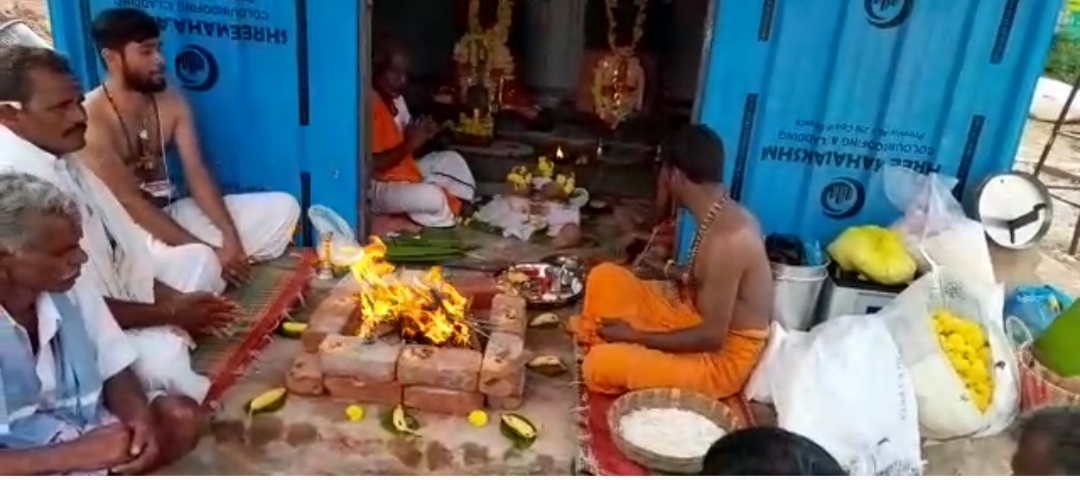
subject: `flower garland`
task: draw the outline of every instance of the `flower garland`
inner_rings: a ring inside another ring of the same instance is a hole
[[[462,67],[474,74],[479,73],[486,77],[494,75],[505,77],[512,77],[514,68],[513,58],[506,46],[513,15],[513,0],[497,0],[496,22],[490,28],[484,29],[480,21],[480,10],[481,0],[470,0],[468,12],[468,31],[457,43],[454,50],[454,60]]]
[[[592,92],[595,113],[614,130],[633,113],[640,109],[644,93],[644,70],[639,59],[633,54],[644,33],[647,0],[633,0],[636,13],[630,44],[621,46],[617,45],[617,20],[614,12],[620,0],[605,0],[605,6],[608,23],[607,39],[611,52],[599,60],[593,70]]]

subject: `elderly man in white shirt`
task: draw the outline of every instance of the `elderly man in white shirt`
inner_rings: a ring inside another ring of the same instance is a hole
[[[113,319],[100,294],[79,274],[87,257],[80,247],[80,213],[77,204],[54,185],[31,175],[3,172],[0,176],[0,278],[0,400],[0,475],[101,474],[139,474],[173,461],[193,449],[199,436],[198,406],[188,397],[160,396],[150,404],[131,368],[138,354]]]
[[[83,218],[81,244],[89,258],[86,278],[105,296],[109,308],[121,326],[126,329],[140,355],[137,369],[148,390],[184,394],[202,402],[210,385],[205,378],[192,375],[177,359],[187,362],[191,340],[185,331],[196,331],[232,319],[235,306],[215,294],[196,291],[208,275],[219,280],[220,270],[204,271],[200,267],[217,265],[216,261],[199,263],[200,251],[194,248],[188,277],[155,278],[146,237],[95,175],[65,157],[85,146],[86,117],[80,89],[65,60],[50,49],[22,46],[0,47],[0,171],[15,171],[29,174],[51,182],[76,200]],[[175,254],[183,254],[183,249],[174,249]]]

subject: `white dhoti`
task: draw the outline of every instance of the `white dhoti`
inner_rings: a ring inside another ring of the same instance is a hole
[[[547,201],[535,202],[529,198],[513,195],[497,195],[477,212],[475,219],[502,230],[504,236],[518,238],[522,240],[529,240],[535,232],[545,228],[550,237],[555,237],[567,225],[580,225],[580,209],[578,205],[561,202]]]
[[[451,210],[446,196],[446,192],[465,201],[474,200],[476,182],[463,157],[455,151],[439,151],[427,155],[417,160],[417,165],[424,176],[423,183],[389,182],[372,182],[371,207],[375,214],[405,214],[416,223],[429,227],[449,227],[455,225],[455,215]]]
[[[292,238],[301,213],[298,202],[290,195],[279,192],[261,192],[224,196],[224,203],[235,225],[245,252],[256,261],[275,259],[285,253]],[[222,267],[214,250],[206,245],[192,245],[170,246],[156,239],[150,239],[150,251],[154,258],[156,278],[174,288],[184,292],[200,291],[223,292],[226,286],[221,277]],[[170,204],[165,210],[179,225],[201,240],[216,247],[221,247],[223,238],[222,233],[189,197]]]

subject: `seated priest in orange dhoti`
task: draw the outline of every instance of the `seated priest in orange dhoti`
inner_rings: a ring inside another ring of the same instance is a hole
[[[759,225],[753,215],[730,198],[719,181],[723,170],[723,145],[718,135],[703,125],[691,125],[677,133],[663,150],[661,174],[676,202],[690,211],[698,225],[685,266],[648,255],[634,271],[608,262],[595,267],[588,276],[582,314],[573,321],[572,328],[576,341],[588,348],[583,364],[583,380],[590,390],[611,395],[647,388],[678,388],[696,391],[717,399],[733,396],[742,390],[763,352],[768,337],[773,293],[771,271]],[[676,286],[671,293],[664,292],[665,281],[674,281]]]
[[[413,118],[402,95],[407,81],[408,58],[400,45],[389,39],[379,41],[373,59],[372,146],[374,178],[370,194],[372,210],[379,215],[406,215],[415,223],[428,227],[450,227],[455,225],[464,203],[472,201],[475,195],[475,180],[464,159],[459,153],[447,150],[430,153],[417,160],[413,155],[438,133],[439,128],[431,118]]]

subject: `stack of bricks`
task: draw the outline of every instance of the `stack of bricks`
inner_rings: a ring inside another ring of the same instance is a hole
[[[352,403],[397,405],[444,414],[463,415],[487,405],[493,409],[510,410],[519,408],[523,401],[525,370],[528,354],[524,347],[527,326],[526,303],[522,297],[495,294],[490,299],[489,337],[483,352],[468,349],[425,345],[404,344],[396,333],[371,341],[352,335],[356,328],[356,284],[348,278],[341,282],[313,314],[301,339],[303,347],[287,375],[286,386],[293,394],[311,396],[328,394],[331,398]]]

